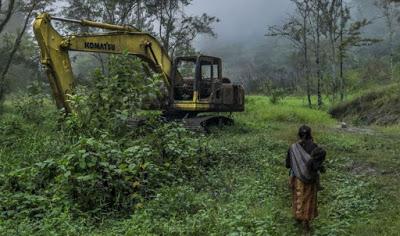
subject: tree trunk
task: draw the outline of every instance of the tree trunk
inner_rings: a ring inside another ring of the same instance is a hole
[[[4,20],[3,19],[0,23],[0,33],[1,33],[6,25],[10,19],[12,15],[15,4],[15,0],[10,0],[9,3],[8,8],[6,12]],[[1,11],[1,7],[0,9]]]
[[[143,2],[142,0],[137,0],[137,23],[136,21],[137,28],[143,31],[145,26],[145,15],[144,11]]]
[[[345,84],[344,73],[343,66],[344,68],[343,56],[340,56],[340,101],[344,101],[345,93]]]
[[[321,35],[320,34],[321,20],[319,11],[318,9],[317,16],[316,36],[316,55],[317,75],[317,93],[318,103],[318,107],[321,108],[323,104],[321,89],[322,75],[321,69],[320,52],[320,39]]]
[[[328,17],[328,34],[331,53],[331,57],[332,87],[332,100],[335,101],[336,99],[338,87],[337,70],[337,63],[336,42],[336,29],[335,12],[335,8],[337,0],[332,0],[330,4],[329,10],[325,13],[329,14],[325,17]]]
[[[106,63],[104,58],[102,54],[100,53],[94,53],[92,56],[100,63],[100,67],[101,67],[102,74],[106,74]]]
[[[36,6],[36,2],[34,2],[29,10],[24,22],[23,28],[17,36],[13,47],[7,59],[8,59],[2,72],[1,71],[0,80],[0,101],[3,101],[5,93],[5,89],[6,85],[5,80],[10,67],[14,56],[17,51],[18,50],[22,40],[22,38],[25,32],[31,16],[33,11],[34,10]]]
[[[390,43],[390,79],[393,80],[394,80],[394,58],[393,41],[393,31],[394,30],[390,29],[391,33],[390,31],[389,41],[390,39],[389,45]]]
[[[307,34],[307,24],[308,10],[308,5],[307,5],[304,13],[303,20],[303,33],[304,53],[304,68],[306,80],[306,85],[308,106],[311,108],[312,107],[311,94],[310,76],[309,69],[308,49]]]
[[[341,0],[340,4],[341,17],[340,36],[340,59],[339,57],[340,63],[340,101],[342,101],[344,100],[345,92],[345,84],[343,70],[344,56],[343,37],[344,26],[343,23],[343,0]]]
[[[393,45],[394,35],[395,33],[393,27],[393,17],[395,17],[391,9],[392,8],[391,3],[387,3],[385,14],[387,26],[389,33],[389,38],[390,62],[390,79],[393,80],[394,80],[394,50]]]
[[[337,66],[336,53],[336,49],[334,32],[332,32],[333,29],[334,31],[333,26],[329,33],[330,42],[331,50],[331,56],[332,64],[331,62],[332,78],[332,97],[334,102],[336,100],[337,90],[337,84],[338,86],[337,77]]]
[[[142,30],[142,23],[141,18],[142,20],[142,15],[141,0],[139,0],[137,1],[136,22],[136,26],[137,28]]]
[[[163,37],[162,31],[162,27],[164,23],[163,22],[163,3],[161,0],[160,4],[159,13],[160,20],[159,18],[159,36],[162,42],[164,40]]]

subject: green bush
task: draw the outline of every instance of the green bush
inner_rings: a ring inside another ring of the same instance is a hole
[[[285,97],[286,96],[285,91],[284,89],[273,89],[271,92],[271,94],[269,98],[270,102],[273,104],[277,104],[281,102]]]
[[[14,105],[18,113],[25,119],[36,124],[41,124],[44,120],[46,114],[45,109],[45,102],[48,97],[44,91],[44,88],[42,84],[35,82],[27,86],[27,93],[23,95],[18,96],[14,101]]]
[[[74,111],[68,118],[67,122],[69,131],[73,131],[75,135],[79,135],[83,132],[87,132],[91,135],[100,130],[107,130],[116,135],[121,135],[126,129],[126,121],[136,116],[140,109],[149,105],[149,103],[156,103],[161,99],[164,90],[160,75],[150,76],[146,75],[143,71],[143,63],[127,54],[121,56],[113,56],[109,61],[109,71],[107,75],[101,74],[100,70],[96,70],[92,77],[94,87],[81,86],[76,89],[74,93],[70,95],[69,101]]]
[[[86,212],[90,211],[113,212],[129,212],[141,205],[143,200],[153,197],[159,187],[199,178],[207,168],[217,160],[217,155],[208,150],[199,139],[192,138],[190,133],[178,125],[174,124],[161,124],[150,134],[142,136],[142,140],[137,140],[127,145],[111,139],[105,135],[99,139],[89,138],[82,138],[72,147],[72,152],[64,156],[60,166],[63,171],[62,180],[70,200],[79,206],[79,209]]]
[[[57,210],[61,215],[67,208],[70,213],[89,215],[96,219],[108,218],[110,214],[124,216],[142,207],[145,200],[154,198],[161,187],[201,179],[207,170],[217,163],[222,155],[209,146],[204,136],[194,134],[175,123],[163,123],[152,115],[147,115],[143,126],[127,128],[126,124],[129,119],[136,118],[141,111],[141,107],[146,101],[155,99],[159,95],[160,85],[159,77],[149,78],[139,72],[142,64],[126,55],[111,58],[109,75],[94,74],[94,88],[82,87],[70,96],[74,111],[66,117],[60,131],[61,140],[53,140],[51,144],[43,141],[42,145],[55,151],[46,153],[47,158],[31,166],[16,169],[1,176],[0,193],[1,218],[7,220],[16,218],[23,219],[41,219],[55,213],[50,210],[52,205],[58,206]],[[19,132],[11,122],[1,133]],[[28,109],[33,109],[38,104],[23,103]],[[22,117],[26,113],[19,113]]]
[[[131,212],[142,204],[145,199],[152,198],[160,187],[191,180],[199,179],[218,159],[219,154],[209,149],[202,139],[192,138],[192,134],[176,124],[159,124],[150,135],[142,136],[142,140],[132,140],[129,145],[104,134],[101,138],[79,138],[76,144],[72,145],[69,152],[55,161],[51,159],[38,163],[32,167],[14,171],[2,177],[4,182],[1,186],[2,195],[0,202],[3,207],[4,212],[2,216],[6,218],[17,216],[36,216],[43,214],[49,203],[49,199],[60,199],[76,212],[82,212],[107,216],[110,213],[123,214]]]

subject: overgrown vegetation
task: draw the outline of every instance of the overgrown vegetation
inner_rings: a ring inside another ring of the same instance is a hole
[[[188,132],[177,124],[162,124],[152,116],[145,126],[113,135],[120,130],[110,126],[104,126],[93,132],[99,123],[84,122],[87,126],[70,125],[61,127],[57,121],[59,115],[46,98],[44,103],[27,105],[45,110],[44,122],[36,122],[26,117],[10,103],[6,103],[7,113],[1,119],[1,139],[7,143],[0,148],[1,164],[1,185],[0,203],[2,209],[0,228],[4,234],[42,235],[89,234],[115,235],[160,234],[172,235],[237,234],[296,234],[299,230],[291,223],[290,196],[287,187],[287,171],[282,163],[289,143],[295,141],[295,132],[298,126],[304,123],[310,124],[314,127],[316,141],[328,149],[328,174],[322,177],[326,190],[320,193],[320,216],[315,223],[315,235],[372,233],[379,236],[383,231],[392,236],[397,232],[392,220],[397,218],[395,209],[388,209],[388,205],[398,205],[398,184],[391,180],[390,169],[398,163],[396,156],[397,146],[391,144],[385,134],[349,133],[334,129],[335,121],[323,112],[305,108],[307,102],[292,98],[285,99],[278,105],[273,105],[265,96],[247,98],[247,112],[235,116],[236,123],[234,127],[216,130],[208,137]],[[66,119],[73,125],[88,113]],[[376,160],[373,155],[384,147],[388,152]],[[386,187],[384,195],[379,190],[389,182],[393,187]],[[102,81],[106,80],[111,83],[113,76],[102,76]],[[90,100],[92,93],[85,93],[86,101]],[[371,230],[379,224],[380,231]],[[94,91],[102,90],[98,85]],[[116,108],[115,116],[120,115]]]
[[[330,112],[333,116],[341,120],[359,125],[369,125],[373,124],[382,125],[389,125],[398,124],[400,120],[399,95],[400,88],[397,83],[393,85],[381,87],[367,91],[363,94],[352,99],[347,102],[338,105],[332,108]]]
[[[185,8],[195,2],[190,0],[116,1],[87,1],[82,4],[76,1],[24,0],[7,1],[9,5],[0,0],[0,33],[12,30],[12,34],[2,34],[2,74],[0,81],[0,235],[297,235],[301,231],[294,225],[290,210],[290,194],[287,187],[288,170],[284,168],[284,159],[289,144],[296,141],[296,132],[299,125],[308,124],[313,127],[315,141],[328,150],[327,174],[322,176],[323,191],[318,194],[320,215],[314,222],[314,235],[398,235],[400,227],[400,187],[397,170],[399,165],[398,126],[341,129],[326,110],[337,95],[344,99],[346,94],[355,99],[330,109],[337,119],[360,124],[396,124],[399,120],[398,98],[399,85],[393,85],[365,92],[367,88],[397,83],[399,65],[395,22],[399,6],[388,0],[376,5],[374,0],[331,1],[295,0],[297,10],[282,29],[296,41],[294,50],[288,50],[288,42],[257,44],[255,39],[209,51],[223,56],[233,80],[242,79],[248,90],[264,96],[246,96],[246,112],[233,115],[235,126],[214,130],[208,135],[190,132],[177,123],[166,123],[155,113],[142,111],[143,102],[149,106],[162,106],[163,85],[159,77],[145,74],[141,63],[127,55],[108,58],[96,54],[77,60],[79,82],[83,82],[69,98],[75,112],[66,116],[55,108],[47,84],[42,82],[34,40],[23,33],[32,16],[40,10],[50,11],[54,2],[65,4],[59,13],[70,18],[84,18],[116,24],[130,24],[153,33],[171,55],[196,53],[192,43],[199,34],[214,36],[213,24],[218,22],[218,18],[205,14],[198,16],[187,15]],[[349,51],[352,46],[363,43],[377,36],[381,43]],[[93,55],[104,70],[94,72],[90,81],[84,78],[93,66]],[[370,22],[350,8],[348,4],[356,4],[362,12],[378,18]],[[310,104],[319,104],[319,110],[310,109]],[[10,93],[5,101],[1,96],[5,91]],[[372,8],[383,13],[370,12]],[[385,25],[386,33],[379,31]],[[73,29],[85,32],[85,28]],[[307,93],[308,97],[298,98]]]
[[[220,153],[207,145],[203,137],[194,135],[177,124],[161,122],[152,115],[147,116],[148,121],[143,126],[126,129],[128,119],[137,117],[142,102],[147,99],[154,99],[160,90],[158,77],[150,78],[139,72],[140,62],[125,55],[111,58],[109,75],[94,74],[94,88],[80,88],[76,94],[70,97],[76,112],[67,116],[60,124],[56,122],[42,123],[43,120],[58,120],[62,117],[55,112],[53,114],[43,113],[46,98],[31,87],[31,95],[14,98],[15,114],[2,120],[1,133],[8,145],[2,147],[1,154],[2,160],[0,205],[2,210],[1,219],[9,222],[23,220],[40,222],[47,217],[63,214],[77,217],[81,215],[90,216],[91,221],[101,221],[112,216],[126,216],[133,213],[142,206],[145,201],[156,197],[160,188],[189,181],[198,181],[208,169],[230,153]],[[33,135],[39,131],[48,136]],[[14,161],[8,162],[7,156]],[[28,139],[21,138],[31,135]]]

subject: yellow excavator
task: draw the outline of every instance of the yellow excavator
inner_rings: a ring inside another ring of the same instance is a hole
[[[232,84],[230,80],[222,76],[222,64],[221,59],[209,56],[200,56],[178,57],[172,60],[159,41],[151,35],[143,32],[132,26],[123,26],[84,20],[67,19],[50,16],[47,12],[37,16],[33,25],[34,33],[40,48],[40,62],[44,65],[51,88],[58,108],[64,108],[66,112],[73,112],[68,101],[68,94],[72,94],[76,82],[73,73],[69,53],[71,51],[94,53],[121,54],[125,52],[140,58],[155,72],[161,74],[168,89],[167,101],[164,102],[165,106],[160,108],[166,117],[173,119],[184,119],[188,127],[205,127],[212,124],[233,123],[231,119],[224,116],[214,115],[199,116],[200,113],[221,112],[239,112],[244,111],[244,91],[243,86]],[[61,21],[88,27],[103,29],[103,33],[90,33],[62,35],[51,25],[52,21]]]

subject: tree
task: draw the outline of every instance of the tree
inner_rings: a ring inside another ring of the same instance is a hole
[[[88,0],[65,0],[67,4],[62,13],[67,17],[72,18],[97,20],[113,24],[122,25],[126,24],[135,26],[141,30],[156,34],[171,56],[174,56],[176,52],[193,52],[192,44],[194,39],[200,34],[215,36],[215,33],[212,28],[212,24],[219,21],[216,17],[212,17],[205,14],[198,16],[189,16],[184,12],[185,8],[191,4],[193,0],[147,0],[149,1],[137,0],[130,1],[122,0],[102,0],[98,1]],[[79,31],[87,32],[88,29],[79,26]],[[158,26],[157,33],[153,32],[154,26]]]
[[[7,24],[11,18],[12,15],[14,11],[15,5],[15,0],[10,0],[7,5],[8,6],[5,6],[5,2],[2,0],[0,0],[0,32],[1,34],[4,29],[4,28]],[[2,9],[5,8],[7,9]]]
[[[32,1],[25,0],[21,0],[18,4],[17,11],[24,15],[24,21],[22,25],[20,30],[16,32],[15,42],[11,48],[7,57],[7,61],[6,61],[4,66],[1,71],[0,78],[0,101],[2,101],[4,97],[5,93],[6,85],[6,77],[15,56],[20,46],[28,25],[33,15],[35,10],[42,10],[52,2],[52,0],[30,0]]]
[[[317,103],[319,108],[321,108],[323,104],[322,95],[321,88],[322,90],[322,80],[323,78],[321,60],[321,48],[322,26],[322,2],[319,0],[313,0],[311,10],[310,23],[312,30],[312,34],[314,45],[315,58],[317,79]]]
[[[132,25],[143,31],[152,31],[151,18],[146,8],[145,1],[141,0],[134,0],[130,1],[122,0],[100,0],[96,1],[92,0],[63,0],[66,4],[62,11],[63,15],[70,18],[83,19],[87,19],[119,25]],[[82,27],[70,26],[70,28],[84,32],[88,32],[88,28]]]
[[[322,30],[322,36],[326,37],[329,44],[332,84],[332,97],[334,101],[338,93],[340,94],[340,100],[343,101],[344,99],[346,88],[346,80],[344,74],[344,61],[346,58],[348,52],[352,47],[369,45],[377,40],[362,37],[361,30],[371,22],[364,19],[357,21],[351,21],[351,12],[349,7],[345,1],[341,0],[314,0],[314,5],[319,9],[313,13],[318,13],[317,18],[322,19],[319,23],[318,31]],[[316,47],[319,52],[320,41]]]
[[[308,21],[310,14],[311,11],[310,0],[292,0],[296,5],[299,13],[302,19],[302,24],[303,44],[304,66],[306,80],[307,90],[307,94],[308,104],[310,108],[312,107],[311,96],[310,72],[309,57],[308,50],[309,52],[308,43],[309,25]]]
[[[340,96],[340,100],[343,101],[344,99],[345,81],[343,71],[345,53],[344,34],[346,24],[350,18],[350,13],[349,9],[344,7],[343,0],[340,0],[340,17],[339,38],[339,57],[340,75],[339,84]]]
[[[324,67],[330,67],[331,88],[332,98],[334,101],[339,93],[342,101],[345,95],[345,90],[344,61],[348,52],[352,47],[357,46],[367,45],[375,40],[363,38],[361,35],[361,29],[370,23],[366,20],[356,21],[351,21],[350,10],[346,3],[341,0],[292,0],[296,7],[296,14],[292,15],[286,23],[281,27],[274,26],[270,27],[267,35],[284,37],[290,40],[293,44],[295,50],[302,52],[303,62],[303,75],[306,82],[307,97],[309,106],[311,107],[311,83],[313,67],[317,78],[317,87],[318,107],[323,106],[322,95],[322,82],[325,74]],[[315,65],[310,61],[315,57]]]
[[[303,55],[303,71],[306,82],[307,98],[309,108],[312,106],[311,95],[310,67],[309,58],[309,20],[308,21],[311,11],[311,0],[291,0],[296,6],[297,16],[291,16],[289,19],[282,27],[274,26],[269,27],[269,31],[266,36],[275,36],[284,37],[292,42],[293,46],[299,50],[301,50]]]
[[[400,11],[399,11],[397,3],[400,2],[400,1],[388,0],[376,0],[375,4],[381,11],[383,17],[385,21],[387,32],[387,36],[386,36],[389,42],[390,58],[389,56],[390,64],[390,76],[393,81],[394,78],[394,37],[396,36],[396,32],[397,20],[399,19],[400,15]]]
[[[172,57],[178,52],[181,54],[193,53],[193,49],[192,44],[194,39],[201,34],[215,37],[216,35],[212,27],[214,23],[219,22],[218,18],[208,15],[204,13],[200,16],[189,16],[185,13],[184,8],[192,4],[193,0],[150,0],[145,2],[149,11],[155,18],[159,26],[157,35],[163,44],[164,47]]]
[[[151,32],[153,29],[153,20],[146,7],[145,1],[141,0],[134,0],[130,1],[122,0],[63,0],[66,4],[61,13],[67,18],[80,19],[86,19],[118,25],[129,25],[134,26],[140,30]],[[75,32],[87,33],[100,31],[100,29],[90,28],[83,26],[71,24],[67,24],[59,31],[67,31],[71,30]],[[89,55],[92,56],[98,61],[103,73],[105,73],[108,62],[108,56],[100,53],[94,53]]]
[[[344,75],[344,61],[347,57],[349,50],[354,47],[369,46],[375,43],[379,42],[379,40],[374,38],[367,38],[362,36],[361,30],[365,27],[370,24],[370,21],[365,19],[353,22],[348,25],[343,25],[340,31],[339,59],[340,67],[340,98],[343,102],[345,95],[346,85],[346,81]]]
[[[337,74],[338,64],[338,49],[339,31],[342,18],[341,11],[341,0],[323,0],[321,6],[322,16],[322,20],[324,29],[324,33],[327,35],[330,51],[331,68],[332,84],[332,97],[335,101],[339,86],[339,83]]]

